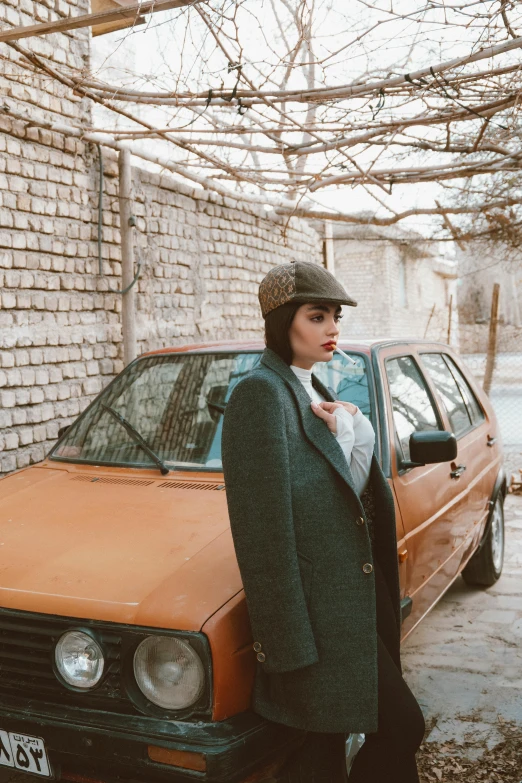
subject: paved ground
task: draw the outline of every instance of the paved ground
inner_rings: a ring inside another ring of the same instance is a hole
[[[522,497],[508,495],[506,502],[506,559],[502,577],[494,586],[483,590],[470,588],[460,576],[430,614],[403,644],[402,653],[405,678],[418,699],[430,728],[424,744],[454,741],[461,757],[476,761],[504,739],[503,724],[522,728]],[[522,781],[522,768],[519,776]]]
[[[443,755],[462,758],[462,764],[479,760],[486,777],[475,777],[473,771],[465,780],[510,783],[522,781],[522,761],[510,761],[511,747],[505,738],[518,730],[517,748],[521,747],[522,727],[522,498],[509,495],[506,504],[506,561],[502,577],[493,587],[483,590],[469,588],[460,576],[430,614],[404,643],[402,654],[404,675],[420,703],[426,718],[428,729],[422,751],[423,781],[451,781],[465,779],[451,760],[453,772],[447,773]],[[34,783],[35,778],[15,774],[10,770],[0,770],[0,783]],[[498,775],[483,769],[490,764],[496,764],[496,756],[501,756]],[[505,775],[506,765],[512,764],[514,777]]]

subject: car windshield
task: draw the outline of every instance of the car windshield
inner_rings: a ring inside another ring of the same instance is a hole
[[[50,454],[50,459],[100,465],[123,465],[131,467],[156,467],[159,460],[170,469],[221,470],[221,434],[224,409],[235,385],[260,362],[261,352],[223,353],[179,353],[146,356],[132,364],[111,383],[72,426]],[[331,387],[341,399],[355,403],[367,417],[371,416],[366,365],[363,355],[353,354],[354,364],[339,356],[328,363],[316,363],[314,372],[326,386]]]

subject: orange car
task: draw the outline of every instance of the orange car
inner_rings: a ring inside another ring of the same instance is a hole
[[[5,477],[0,484],[0,764],[38,775],[81,782],[119,777],[140,781],[259,781],[274,774],[301,734],[268,722],[248,709],[256,664],[247,611],[229,527],[220,453],[222,415],[234,385],[260,361],[262,342],[221,342],[159,351],[142,356],[126,368],[63,434],[44,462]],[[500,575],[503,557],[503,501],[506,490],[498,425],[488,399],[446,345],[389,341],[339,342],[353,363],[336,353],[329,364],[316,364],[316,373],[341,399],[352,401],[372,420],[377,436],[375,448],[396,500],[398,553],[405,638],[461,572],[468,583],[491,585]]]

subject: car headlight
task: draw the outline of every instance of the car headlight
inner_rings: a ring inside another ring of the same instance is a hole
[[[136,681],[141,691],[153,704],[168,710],[184,709],[195,703],[201,695],[205,682],[205,671],[200,657],[190,645],[183,640],[173,637],[151,636],[143,640],[137,648],[134,657],[134,673]]]
[[[58,672],[66,683],[77,688],[88,689],[94,687],[100,680],[103,674],[105,662],[103,652],[99,644],[89,634],[79,631],[68,631],[59,639],[55,649],[55,661]]]

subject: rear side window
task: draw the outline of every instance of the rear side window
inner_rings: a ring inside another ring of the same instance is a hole
[[[422,360],[427,369],[440,396],[448,415],[452,429],[457,438],[468,431],[483,418],[482,412],[467,383],[450,358],[445,355],[431,353],[422,355]]]
[[[442,429],[434,406],[422,375],[412,357],[405,356],[386,360],[386,371],[392,402],[394,424],[397,438],[404,460],[410,460],[409,439],[412,432],[438,430]]]
[[[449,355],[443,354],[444,358],[456,380],[467,407],[473,426],[477,425],[485,419],[483,411],[475,395],[466,379]]]

